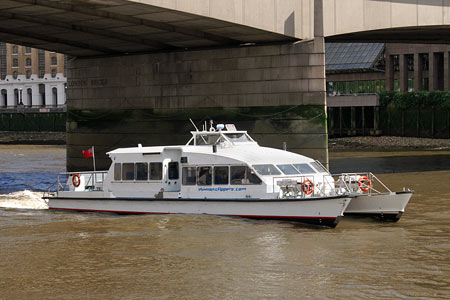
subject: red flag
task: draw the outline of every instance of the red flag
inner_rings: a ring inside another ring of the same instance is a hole
[[[93,152],[91,147],[90,149],[84,150],[82,150],[82,155],[83,153],[84,158],[89,158],[93,157]]]

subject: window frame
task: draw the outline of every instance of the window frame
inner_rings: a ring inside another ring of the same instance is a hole
[[[135,179],[135,164],[133,163],[122,163],[122,181],[134,181]],[[132,179],[128,179],[126,175],[133,174],[133,178]],[[129,167],[132,166],[132,172],[130,172]],[[128,173],[125,173],[126,172]]]
[[[187,186],[196,186],[197,184],[197,167],[193,166],[183,166],[182,169],[182,185]],[[193,172],[194,176],[193,177],[193,182],[191,181],[187,182],[187,178],[192,178],[192,176],[188,177],[186,173],[185,175],[185,171],[188,172]]]
[[[121,181],[122,179],[122,168],[121,163],[115,163],[114,166],[114,171],[113,169],[114,177],[114,181]],[[118,175],[120,176],[117,176]]]
[[[148,162],[138,162],[136,163],[135,164],[135,180],[140,182],[144,181],[148,181],[149,177],[149,166]],[[145,170],[146,174],[146,178],[144,179],[142,179],[138,178],[138,165],[145,165],[144,169],[141,170]]]
[[[213,184],[216,185],[229,185],[230,183],[230,166],[226,165],[228,166],[214,166],[213,169]],[[226,174],[226,183],[216,183],[216,169],[220,169],[221,168],[225,168],[227,169]]]
[[[230,168],[230,185],[261,185],[263,181],[262,180],[249,166],[245,165],[231,165]],[[233,173],[232,168],[238,168],[240,167],[244,168],[244,177],[240,178],[236,178],[232,179],[232,175]],[[259,183],[252,183],[249,178],[251,177],[249,176],[253,176],[258,179]],[[236,182],[236,180],[240,180],[240,182]]]
[[[149,165],[149,180],[152,181],[161,181],[163,178],[163,166],[162,162],[150,162]],[[158,170],[157,175],[160,175],[156,178],[153,176],[155,176],[154,173],[157,169]],[[159,166],[159,168],[154,168],[155,166]]]

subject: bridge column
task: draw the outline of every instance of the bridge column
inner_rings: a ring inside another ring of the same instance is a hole
[[[415,53],[414,56],[414,90],[416,91],[423,90],[423,58],[420,53]]]
[[[394,89],[394,61],[393,56],[388,54],[386,57],[386,90],[389,91],[393,91]]]
[[[325,56],[322,38],[302,42],[249,47],[237,47],[110,57],[87,59],[78,58],[69,64],[67,88],[67,170],[92,170],[91,163],[83,158],[81,151],[94,145],[96,150],[96,166],[100,169],[107,169],[112,161],[105,153],[119,147],[131,147],[140,143],[146,146],[185,144],[192,129],[190,118],[200,126],[205,120],[211,119],[218,123],[235,123],[238,129],[247,130],[261,145],[281,148],[285,141],[289,150],[306,155],[327,163],[327,147],[325,69]]]
[[[408,65],[407,58],[406,54],[401,54],[399,60],[399,71],[400,91],[403,92],[407,92],[408,90]]]
[[[445,52],[444,53],[444,90],[446,91],[450,90],[450,65],[449,52],[447,51]]]
[[[429,82],[429,91],[434,91],[438,90],[438,59],[436,54],[430,51],[429,56],[429,76],[428,74]]]

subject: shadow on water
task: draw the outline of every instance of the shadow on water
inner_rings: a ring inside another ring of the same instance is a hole
[[[450,170],[450,155],[446,154],[447,155],[399,156],[373,157],[339,158],[330,158],[330,169],[331,173],[340,173],[363,172],[369,171],[376,174],[395,173],[420,172],[427,171],[437,171]]]

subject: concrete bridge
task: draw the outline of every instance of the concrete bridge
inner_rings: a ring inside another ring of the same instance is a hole
[[[449,11],[450,1],[420,0],[212,0],[90,0],[68,1],[40,0],[9,0],[0,2],[0,40],[68,54],[74,57],[69,60],[67,102],[68,119],[67,128],[67,169],[91,168],[90,161],[82,159],[81,150],[92,145],[96,146],[99,167],[106,167],[110,162],[103,153],[120,146],[168,144],[184,143],[191,128],[188,119],[192,118],[198,122],[210,118],[222,122],[236,122],[239,128],[248,130],[261,144],[278,147],[287,142],[288,149],[308,155],[327,163],[327,151],[324,40],[337,41],[355,40],[366,41],[382,41],[448,42],[450,20]]]

